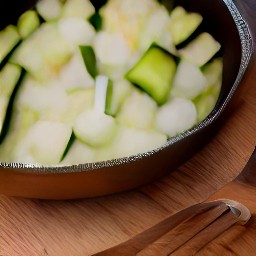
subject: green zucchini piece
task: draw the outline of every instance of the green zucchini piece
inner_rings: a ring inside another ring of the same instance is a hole
[[[198,116],[197,121],[199,123],[201,122],[211,113],[215,106],[217,102],[219,97],[219,93],[221,88],[221,81],[219,81],[214,85],[213,85],[210,87],[203,93],[196,98],[194,99],[194,103],[197,109]]]
[[[95,29],[96,31],[100,31],[102,28],[102,23],[103,23],[101,15],[97,12],[95,12],[89,19],[89,21]]]
[[[158,105],[162,105],[168,100],[173,80],[176,70],[176,65],[175,58],[168,52],[160,47],[156,45],[152,45],[146,52],[133,68],[125,75],[126,79],[133,83],[142,89],[152,97],[156,101]]]
[[[1,144],[0,151],[0,161],[5,162],[15,162],[14,156],[15,154],[16,148],[20,141],[24,137],[28,130],[38,119],[38,115],[29,109],[20,107],[18,103],[17,104],[18,99],[17,98],[17,102],[15,99],[15,105],[13,109],[12,114],[11,121],[10,121],[8,133],[7,132],[6,136]],[[17,97],[18,98],[18,94]]]
[[[8,25],[4,30],[0,31],[0,69],[2,68],[7,61],[5,60],[8,58],[19,43],[21,38],[20,37],[17,27],[16,27],[13,25]]]
[[[120,79],[113,81],[108,78],[108,77],[100,75],[96,77],[96,85],[94,101],[94,107],[97,111],[101,113],[106,113],[104,114],[114,116],[116,115],[125,99],[129,94],[132,91],[133,87],[131,83],[125,79]]]
[[[106,105],[105,114],[113,116],[116,116],[125,100],[128,96],[132,92],[133,86],[130,82],[125,79],[119,79],[112,82],[112,89],[107,94]]]
[[[11,118],[14,100],[18,90],[20,84],[23,79],[25,72],[25,70],[18,66],[13,64],[7,64],[5,65],[0,74],[0,144],[3,141],[8,131]]]
[[[205,65],[202,69],[202,71],[207,80],[209,84],[209,85],[213,85],[217,83],[222,80],[223,63],[223,59],[221,57],[213,59],[211,62],[210,62]]]
[[[80,50],[81,53],[84,61],[84,63],[89,74],[95,79],[98,74],[96,58],[93,48],[90,46],[79,46]]]
[[[196,106],[198,114],[198,123],[204,120],[211,112],[214,108],[218,100],[221,88],[222,82],[222,72],[223,62],[222,58],[216,58],[205,66],[203,70],[203,74],[204,74],[208,82],[209,86],[207,90],[194,99],[194,102]]]
[[[19,17],[17,24],[17,26],[20,36],[24,39],[27,37],[37,29],[40,25],[40,21],[36,11],[32,10],[28,10]]]
[[[73,140],[72,134],[72,130],[71,126],[59,122],[39,120],[33,125],[31,127],[26,134],[17,147],[16,155],[17,161],[22,162],[31,163],[35,164],[36,163],[49,166],[50,165],[57,165],[61,161],[63,156],[66,151],[67,147],[69,146],[70,140]]]
[[[63,160],[63,161],[59,164],[63,166],[72,165],[86,163],[95,162],[95,156],[99,154],[96,154],[96,149],[76,139],[75,139],[72,144]]]
[[[181,57],[195,64],[200,67],[201,67],[205,64],[219,51],[221,47],[220,43],[213,38],[213,36],[206,32],[203,32],[192,41],[186,46],[178,51]]]
[[[74,135],[73,130],[70,137],[70,138],[65,149],[61,158],[61,161],[64,159],[70,150],[76,139],[75,134]]]
[[[200,14],[187,12],[183,7],[179,6],[177,6],[170,14],[170,20],[169,29],[171,33],[173,40],[174,44],[177,45],[181,43],[190,37],[190,36],[198,27],[201,23],[203,19],[203,18]]]

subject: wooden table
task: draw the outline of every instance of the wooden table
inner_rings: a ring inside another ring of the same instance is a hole
[[[205,147],[189,161],[168,176],[154,183],[133,191],[102,198],[68,201],[45,201],[9,198],[0,195],[0,256],[41,256],[45,255],[56,256],[86,256],[119,243],[144,230],[167,216],[196,203],[204,201],[216,191],[239,174],[253,150],[256,144],[256,54],[253,60],[240,88],[241,99],[238,105],[231,107],[232,111],[217,136]],[[246,226],[236,226],[230,229],[203,249],[201,255],[255,255],[256,245],[256,212],[254,212],[252,219]],[[250,25],[256,22],[256,1],[243,0],[243,4],[235,1],[242,11],[247,13],[246,18]],[[256,30],[251,27],[252,34],[256,36]]]

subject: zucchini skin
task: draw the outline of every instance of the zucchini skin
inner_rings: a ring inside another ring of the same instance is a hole
[[[97,66],[97,62],[96,57],[94,50],[91,46],[86,46],[80,45],[82,46],[79,46],[80,51],[83,58],[84,63],[87,70],[90,75],[95,79],[98,74]]]
[[[204,24],[200,24],[196,30],[186,39],[180,43],[176,45],[176,49],[179,50],[185,47],[198,36],[203,32],[205,31],[204,28]]]
[[[0,63],[0,72],[8,62],[10,59],[12,55],[19,46],[21,44],[22,40],[19,40],[16,44],[3,59]]]
[[[103,25],[103,21],[101,15],[97,12],[95,12],[89,19],[89,21],[93,27],[94,27],[96,31],[100,31],[101,30]]]
[[[60,161],[63,161],[68,153],[70,149],[74,143],[76,139],[76,137],[73,131],[72,131],[69,142],[68,143],[64,151]]]
[[[153,43],[148,49],[137,63],[125,74],[125,78],[143,91],[150,95],[157,103],[160,106],[167,102],[172,85],[177,66],[177,57],[172,54],[157,44]],[[161,67],[161,66],[165,68],[165,72]]]
[[[6,111],[5,116],[3,119],[3,124],[0,133],[0,145],[4,140],[9,130],[12,118],[14,105],[16,97],[17,94],[22,84],[24,78],[27,72],[26,71],[23,67],[21,70],[20,76],[9,99],[8,105]]]

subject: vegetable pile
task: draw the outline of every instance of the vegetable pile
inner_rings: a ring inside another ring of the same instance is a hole
[[[19,17],[16,25],[9,25],[0,32],[0,161],[39,164],[47,166],[68,165],[108,160],[143,153],[162,146],[168,139],[190,129],[207,117],[217,103],[222,81],[222,58],[220,53],[221,45],[210,34],[199,29],[203,21],[201,14],[187,12],[182,6],[176,6],[170,11],[160,2],[153,0],[108,0],[99,10],[88,0],[39,0],[33,9],[28,10]]]

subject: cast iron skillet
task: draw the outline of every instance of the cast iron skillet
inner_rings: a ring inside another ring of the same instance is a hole
[[[173,170],[186,161],[211,139],[216,131],[227,105],[232,100],[250,61],[252,50],[252,39],[248,27],[234,4],[231,0],[179,0],[179,5],[183,5],[187,10],[201,13],[204,18],[204,24],[201,28],[211,33],[222,45],[222,51],[224,58],[224,65],[223,84],[218,102],[211,114],[200,124],[196,127],[170,140],[162,147],[152,151],[130,157],[97,163],[81,164],[73,166],[61,167],[43,167],[13,163],[0,163],[0,194],[30,198],[51,199],[69,199],[101,196],[132,189],[155,180],[165,175]],[[11,22],[15,23],[18,16],[26,9],[32,6],[35,1],[8,0],[4,4],[0,4],[0,26],[3,27]],[[96,0],[98,7],[102,1]],[[172,3],[169,1],[164,1],[166,3]]]

